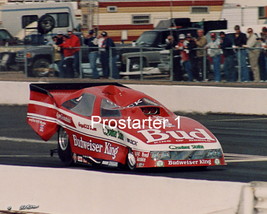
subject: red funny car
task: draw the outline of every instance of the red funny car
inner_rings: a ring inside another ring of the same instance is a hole
[[[44,140],[48,140],[58,131],[58,154],[60,159],[67,165],[74,163],[80,163],[101,165],[113,167],[126,166],[132,169],[136,168],[159,167],[176,167],[225,165],[224,155],[220,144],[216,137],[206,128],[198,122],[186,117],[178,116],[170,111],[157,101],[141,92],[132,89],[117,83],[50,83],[46,84],[30,84],[30,99],[28,107],[27,120],[36,133]]]

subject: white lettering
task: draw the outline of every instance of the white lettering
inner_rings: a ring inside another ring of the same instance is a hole
[[[193,138],[200,139],[215,140],[203,129],[194,129],[198,131],[194,131],[190,132],[190,134]]]
[[[143,134],[146,139],[147,139],[147,143],[150,143],[156,141],[160,141],[165,140],[169,138],[169,135],[165,133],[161,133],[161,131],[156,129],[151,129],[147,130],[142,130],[137,132]]]
[[[108,155],[111,155],[113,160],[114,159],[115,159],[117,155],[119,148],[120,147],[114,147],[110,144],[112,143],[106,142],[105,143],[105,148],[104,153]]]
[[[94,124],[99,124],[101,121],[101,117],[97,116],[92,116],[91,125],[92,128],[94,128]],[[95,119],[96,119],[96,120],[95,121]]]

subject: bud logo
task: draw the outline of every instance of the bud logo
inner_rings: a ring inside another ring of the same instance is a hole
[[[172,138],[179,140],[187,139],[188,140],[198,139],[199,140],[205,140],[214,141],[215,139],[210,136],[204,129],[195,129],[195,130],[188,133],[184,131],[170,131],[162,132],[161,130],[155,129],[151,129],[147,130],[142,130],[137,132],[140,133],[147,139],[147,143],[151,143],[157,141],[162,141]]]

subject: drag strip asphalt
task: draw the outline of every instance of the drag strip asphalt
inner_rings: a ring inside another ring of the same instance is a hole
[[[211,167],[205,170],[201,170],[197,168],[180,168],[158,169],[144,169],[133,171],[127,171],[114,169],[100,168],[94,168],[87,166],[74,166],[73,168],[80,170],[94,170],[109,173],[115,173],[132,174],[154,176],[160,176],[176,178],[194,179],[228,181],[246,182],[257,181],[267,181],[267,116],[243,115],[229,115],[209,114],[205,115],[195,114],[180,114],[193,118],[200,122],[213,132],[213,133],[220,141],[226,156],[227,166]],[[26,118],[27,106],[0,106],[0,115],[1,119],[0,128],[0,164],[9,165],[13,165],[41,167],[61,168],[65,166],[59,160],[56,153],[52,158],[49,151],[57,147],[56,135],[48,142],[42,141],[32,130],[26,123]]]

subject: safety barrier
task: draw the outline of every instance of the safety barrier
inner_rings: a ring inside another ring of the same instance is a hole
[[[170,85],[141,85],[129,84],[128,86],[136,90],[141,91],[151,96],[156,99],[168,108],[173,111],[189,112],[208,113],[208,112],[215,113],[251,114],[258,115],[267,115],[267,111],[265,97],[267,97],[267,88],[248,88],[226,87],[213,87]],[[3,96],[0,96],[0,104],[16,105],[17,104],[22,105],[28,103],[29,95],[29,82],[4,82],[4,81],[0,83],[0,89]]]
[[[103,69],[101,66],[101,61],[105,60],[104,64],[108,64],[109,76],[114,78],[114,74],[118,72],[122,78],[134,78],[142,80],[148,77],[155,77],[163,80],[190,81],[188,80],[209,81],[218,81],[215,76],[219,71],[221,80],[232,81],[248,81],[258,79],[252,71],[248,53],[252,52],[256,52],[255,60],[260,63],[253,64],[253,68],[257,66],[260,80],[267,81],[267,74],[265,54],[265,48],[226,48],[234,51],[232,55],[226,59],[221,53],[217,61],[219,68],[214,64],[214,60],[208,52],[222,50],[217,48],[193,49],[193,51],[203,50],[203,57],[197,57],[193,60],[187,60],[187,66],[180,53],[177,56],[174,50],[166,50],[162,48],[122,46],[118,46],[115,48],[111,48],[108,50],[98,48],[97,62],[98,72],[103,76]],[[0,47],[0,70],[23,70],[26,76],[35,76],[39,77],[46,76],[60,76],[60,70],[64,70],[66,66],[63,60],[59,61],[57,58],[58,53],[52,45],[44,45],[40,46],[20,46]],[[81,46],[74,59],[73,69],[75,70],[75,77],[81,78],[88,77],[92,77],[92,69],[89,60],[89,48],[86,46]],[[227,61],[227,71],[224,67],[224,61]],[[178,49],[179,52],[189,51],[185,49]],[[114,59],[116,62],[116,66],[112,64]],[[217,73],[213,71],[220,69]],[[64,58],[60,52],[62,60]],[[104,56],[102,53],[106,53]]]

